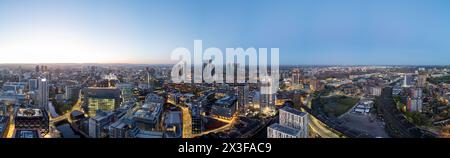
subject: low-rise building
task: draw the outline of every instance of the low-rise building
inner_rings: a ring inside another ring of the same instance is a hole
[[[165,129],[164,136],[166,138],[181,138],[182,136],[182,113],[179,111],[170,111],[165,115],[164,124]]]
[[[95,117],[89,119],[89,137],[94,138],[103,138],[107,137],[109,128],[108,128],[111,123],[115,121],[115,117],[114,112],[111,112],[101,111],[100,110],[95,113],[97,113]]]
[[[230,120],[232,119],[235,114],[236,110],[236,97],[234,96],[226,96],[221,99],[217,101],[216,102],[212,107],[211,110],[211,116],[214,117],[221,119]]]
[[[97,110],[108,111],[113,111],[117,108],[118,108],[122,101],[121,97],[121,93],[120,89],[115,88],[95,87],[85,88],[84,91],[85,100],[87,103],[87,107],[86,105],[88,115],[91,117],[95,117],[96,116],[96,112]]]
[[[121,119],[123,120],[119,120],[113,123],[109,126],[109,137],[112,138],[127,138],[129,134],[128,134],[131,129],[132,129],[133,125],[133,121],[131,120],[125,119]]]
[[[49,120],[48,115],[46,111],[41,109],[29,109],[21,108],[16,111],[14,119],[15,130],[21,130],[25,131],[30,130],[35,130],[39,132],[39,134],[43,135],[49,132]]]

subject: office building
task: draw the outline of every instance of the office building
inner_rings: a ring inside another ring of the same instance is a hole
[[[43,109],[48,110],[49,91],[48,84],[48,80],[45,78],[41,78],[38,80],[38,84],[37,103],[37,107]]]
[[[133,88],[134,86],[132,84],[128,83],[118,83],[120,84],[116,84],[116,88],[120,89],[123,100],[126,101],[131,99],[133,95]]]
[[[14,138],[23,138],[27,139],[42,138],[42,136],[38,130],[23,130],[15,129],[13,135]]]
[[[236,89],[237,89],[237,98],[238,96],[237,104],[237,108],[238,110],[240,115],[244,116],[248,108],[248,104],[249,100],[248,101],[249,95],[249,85],[247,84],[242,84],[238,85]]]
[[[151,130],[160,129],[160,126],[157,126],[160,124],[161,116],[163,109],[163,102],[164,104],[163,98],[155,94],[151,93],[152,94],[147,95],[145,101],[145,102],[140,109],[136,111],[133,115],[133,119],[135,122],[137,127],[143,130]]]
[[[203,130],[203,121],[201,113],[201,108],[195,105],[191,108],[192,129],[192,133],[195,134],[200,134]]]
[[[6,105],[0,103],[0,116],[6,116],[8,114],[7,107]]]
[[[65,89],[65,99],[69,101],[73,101],[71,102],[78,100],[80,92],[80,87],[76,85],[72,85],[74,86],[67,86]]]
[[[90,118],[88,123],[89,129],[89,137],[94,138],[103,138],[107,137],[109,128],[108,130],[109,124],[110,124],[116,120],[115,116],[113,112],[99,110],[98,112],[97,110],[97,115],[94,117]]]
[[[84,91],[85,101],[87,102],[87,106],[86,106],[88,114],[90,117],[94,117],[96,115],[96,111],[99,110],[108,111],[112,111],[119,107],[122,101],[121,98],[121,93],[120,89],[115,88],[95,87],[91,87],[89,88],[85,88]]]
[[[0,138],[5,137],[7,133],[7,128],[9,125],[9,116],[3,115],[0,114]]]
[[[16,111],[15,115],[14,120],[15,129],[20,130],[35,130],[39,131],[40,134],[44,134],[48,133],[49,127],[49,119],[46,110],[40,109],[29,109],[21,108]]]
[[[163,138],[164,134],[163,132],[157,131],[148,131],[137,128],[133,128],[128,134],[129,138]]]
[[[128,132],[132,129],[133,125],[133,121],[128,119],[122,119],[124,120],[119,120],[113,123],[109,126],[109,138],[127,138],[129,134]]]
[[[236,100],[237,100],[235,96],[226,96],[215,102],[211,109],[211,116],[214,117],[221,119],[230,120],[232,119],[235,114],[236,110]]]
[[[38,88],[38,80],[36,79],[30,79],[29,82],[29,91],[36,91]]]
[[[182,129],[182,115],[181,111],[171,111],[167,113],[166,113],[164,121],[164,130],[165,128],[164,137],[167,138],[181,138],[183,130]]]

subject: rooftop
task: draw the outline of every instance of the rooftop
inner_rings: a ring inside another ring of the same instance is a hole
[[[18,109],[17,114],[16,116],[21,117],[42,117],[43,115],[42,111],[39,109],[30,109],[20,108],[22,109]]]
[[[15,133],[15,138],[39,138],[39,132],[36,130],[17,130]]]
[[[104,98],[113,99],[120,98],[121,93],[120,89],[115,88],[99,87],[90,87],[84,89],[85,96],[91,98]]]
[[[162,97],[153,93],[151,93],[147,95],[145,99],[145,102],[148,102],[146,103],[151,102],[160,103],[164,103],[164,101]]]
[[[289,134],[290,135],[295,136],[299,135],[300,131],[300,130],[285,126],[283,126],[277,123],[275,123],[271,125],[268,127],[277,131],[279,131],[283,133]]]
[[[165,123],[168,124],[181,124],[182,122],[181,123],[182,119],[181,120],[182,113],[179,111],[172,111],[168,113],[167,112],[165,119]]]
[[[226,96],[216,101],[216,104],[228,107],[232,105],[234,101],[235,102],[236,101],[236,97],[234,96]]]
[[[307,113],[303,112],[300,111],[293,108],[287,107],[287,106],[279,110],[285,111],[289,113],[290,113],[301,116],[304,117],[302,116],[306,116]]]

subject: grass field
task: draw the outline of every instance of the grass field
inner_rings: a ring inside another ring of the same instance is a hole
[[[333,96],[331,97],[324,97],[320,98],[320,103],[319,105],[325,114],[326,114],[330,117],[338,117],[346,112],[354,106],[359,100],[358,98],[349,97],[345,96]]]

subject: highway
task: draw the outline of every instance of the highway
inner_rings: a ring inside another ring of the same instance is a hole
[[[414,138],[433,137],[426,132],[418,128],[407,120],[406,119],[402,113],[396,108],[395,103],[392,98],[392,87],[387,87],[383,89],[382,94],[379,101],[380,102],[378,110],[378,113],[383,116],[384,120],[386,123],[386,128],[388,132],[391,137],[404,138]]]
[[[319,120],[313,116],[314,115],[309,114],[309,121],[310,119],[309,125],[310,129],[322,138],[340,138],[340,136],[334,132],[332,131],[325,125]]]
[[[328,127],[314,116],[309,112],[308,118],[309,120],[309,126],[311,130],[322,138],[340,138],[340,136],[333,131],[328,128],[330,127]],[[312,106],[312,100],[314,98],[310,95],[308,95],[308,96],[304,103],[307,107],[305,108],[311,108]],[[303,107],[302,110],[303,112],[307,112]]]

